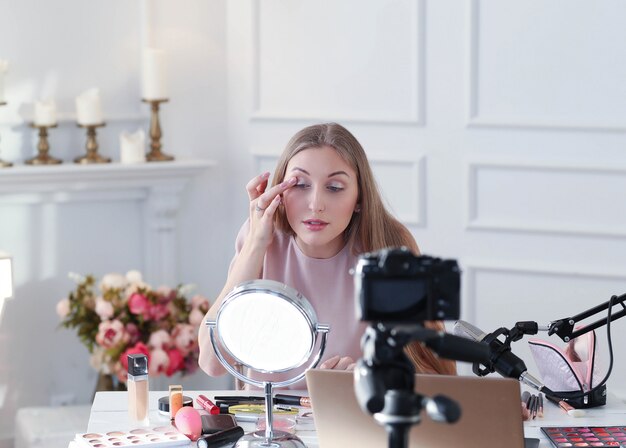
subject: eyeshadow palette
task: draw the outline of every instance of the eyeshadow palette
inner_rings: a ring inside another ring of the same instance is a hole
[[[626,447],[626,426],[617,426],[595,427],[590,426],[588,427],[542,427],[541,429],[547,436],[552,443],[554,447]]]
[[[167,447],[184,446],[189,445],[190,439],[181,433],[173,426],[160,426],[152,428],[138,428],[127,431],[110,431],[102,433],[91,433],[77,434],[75,440],[80,447],[85,448],[107,448],[138,447],[163,448]]]

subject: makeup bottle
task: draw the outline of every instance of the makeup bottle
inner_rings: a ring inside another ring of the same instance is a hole
[[[148,372],[148,363],[147,356],[142,354],[130,354],[128,357],[128,377],[127,384],[129,403],[129,416],[131,421],[144,426],[149,424],[148,415],[148,401],[149,395]]]

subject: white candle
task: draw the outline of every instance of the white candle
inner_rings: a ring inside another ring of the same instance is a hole
[[[104,123],[99,92],[98,88],[93,88],[84,92],[76,98],[77,122],[82,125],[95,125]]]
[[[120,159],[121,163],[136,163],[145,162],[146,159],[145,154],[145,132],[141,129],[131,134],[126,132],[120,133]]]
[[[35,103],[34,114],[34,124],[37,126],[53,126],[57,123],[56,112],[56,105],[54,100],[44,100],[42,101],[38,101]]]
[[[0,103],[5,102],[4,89],[4,75],[6,72],[8,68],[8,62],[9,61],[0,59]]]
[[[143,51],[142,78],[142,98],[148,100],[168,99],[167,84],[166,57],[164,50],[148,48]]]

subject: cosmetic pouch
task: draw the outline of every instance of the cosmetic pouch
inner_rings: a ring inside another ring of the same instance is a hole
[[[587,392],[603,380],[604,373],[599,365],[597,345],[595,332],[592,331],[569,341],[565,350],[555,345],[540,339],[532,339],[528,341],[533,357],[538,368],[544,384],[571,405],[576,408],[588,408],[606,405],[606,386],[604,385],[596,391],[574,398],[579,392]]]

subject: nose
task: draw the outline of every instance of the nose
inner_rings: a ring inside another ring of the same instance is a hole
[[[316,212],[324,211],[325,207],[323,195],[323,191],[319,188],[312,188],[310,192],[309,205],[310,210]]]

